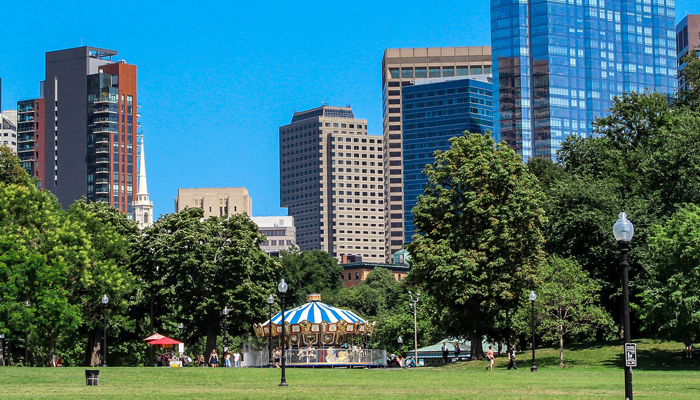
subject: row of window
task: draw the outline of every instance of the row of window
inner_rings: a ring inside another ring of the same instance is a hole
[[[482,66],[450,66],[414,67],[389,68],[389,72],[391,79],[433,78],[459,76],[486,74],[492,74],[491,64]]]

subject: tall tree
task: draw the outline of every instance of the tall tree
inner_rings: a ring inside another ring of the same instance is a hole
[[[543,238],[541,230],[546,221],[542,206],[543,196],[536,179],[524,166],[520,157],[504,144],[496,144],[491,137],[466,132],[463,136],[452,138],[450,151],[435,153],[435,162],[424,169],[429,181],[413,212],[417,232],[409,249],[413,258],[412,267],[407,278],[412,282],[420,283],[440,308],[447,309],[449,320],[445,321],[447,333],[456,336],[469,335],[472,343],[472,354],[483,354],[481,347],[482,338],[494,324],[500,310],[517,307],[518,295],[527,287],[532,287],[537,266],[543,259]]]
[[[599,299],[600,285],[586,273],[575,260],[551,257],[549,263],[545,263],[539,268],[538,278],[541,283],[538,287],[536,305],[539,324],[538,332],[542,334],[545,340],[556,340],[559,344],[559,366],[564,367],[564,340],[570,335],[577,335],[587,333],[593,333],[597,328],[608,329],[614,324],[606,310],[600,306]],[[524,314],[528,314],[528,309],[524,308]]]
[[[257,227],[246,215],[203,218],[203,210],[195,208],[188,208],[179,213],[164,215],[151,227],[144,230],[137,249],[134,266],[136,275],[152,285],[150,290],[168,314],[166,318],[183,322],[186,339],[190,344],[205,336],[207,353],[215,348],[217,338],[221,332],[222,310],[226,307],[230,308],[228,333],[235,335],[250,333],[251,324],[264,319],[267,313],[266,299],[271,293],[275,293],[280,271],[279,263],[260,250],[259,246],[264,240]]]
[[[324,251],[319,250],[301,251],[297,249],[290,251],[282,252],[281,263],[282,267],[281,274],[290,287],[286,297],[290,306],[306,303],[306,295],[313,293],[321,293],[323,298],[340,289],[343,285],[340,275],[344,269],[338,265],[337,260]]]
[[[7,146],[0,146],[0,183],[11,184],[15,184],[23,186],[31,186],[35,184],[34,181],[21,166],[18,156]]]
[[[644,307],[642,309],[645,324],[650,331],[654,331],[666,338],[679,340],[700,337],[700,206],[692,203],[680,208],[670,219],[655,226],[650,239],[650,261],[648,267],[651,277],[642,295]]]

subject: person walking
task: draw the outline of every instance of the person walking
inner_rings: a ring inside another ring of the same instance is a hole
[[[218,356],[216,350],[217,349],[213,349],[211,353],[208,361],[211,367],[217,367],[218,363]]]
[[[231,366],[231,358],[232,358],[231,354],[229,350],[226,350],[224,354],[224,364],[226,368],[230,368]]]
[[[458,341],[454,343],[455,360],[458,361],[459,361],[459,356],[461,352]]]
[[[516,352],[516,346],[514,343],[507,351],[509,359],[509,364],[507,368],[509,371],[511,368],[516,369],[517,369],[515,352]]]
[[[684,343],[685,347],[686,358],[692,358],[693,344],[693,343],[692,339],[688,338],[687,338]]]
[[[237,351],[233,354],[233,359],[235,369],[240,367],[240,357],[241,355],[239,351]]]
[[[449,351],[446,342],[443,342],[442,349],[442,354],[443,362],[446,363],[448,362],[448,355]]]
[[[492,371],[494,363],[495,358],[493,350],[493,348],[490,344],[488,351],[487,352],[487,357],[489,361],[489,367],[485,368],[488,370]]]

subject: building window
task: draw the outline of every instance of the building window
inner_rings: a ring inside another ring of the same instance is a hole
[[[417,67],[415,70],[415,78],[427,78],[427,69],[424,67]]]
[[[479,66],[472,66],[471,69],[471,75],[482,74],[482,68]]]
[[[441,67],[429,67],[429,76],[430,78],[441,77],[440,68]]]
[[[390,68],[389,70],[391,78],[394,79],[398,79],[399,77],[399,69],[397,68]]]
[[[458,66],[456,70],[457,74],[457,76],[464,76],[469,75],[469,67],[467,66]]]
[[[455,72],[454,67],[443,67],[443,77],[449,77],[454,76]]]
[[[413,68],[411,67],[402,67],[401,70],[401,78],[413,78]]]

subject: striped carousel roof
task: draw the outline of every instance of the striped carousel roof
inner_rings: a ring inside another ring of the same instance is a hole
[[[325,320],[328,323],[336,323],[344,319],[347,323],[360,324],[366,324],[365,320],[359,317],[353,312],[330,306],[319,301],[312,301],[290,310],[285,311],[285,321],[291,324],[297,324],[305,320],[311,323],[320,323]],[[275,326],[281,324],[282,318],[282,313],[280,312],[272,318],[272,322]],[[268,325],[270,321],[268,319],[262,326]]]

